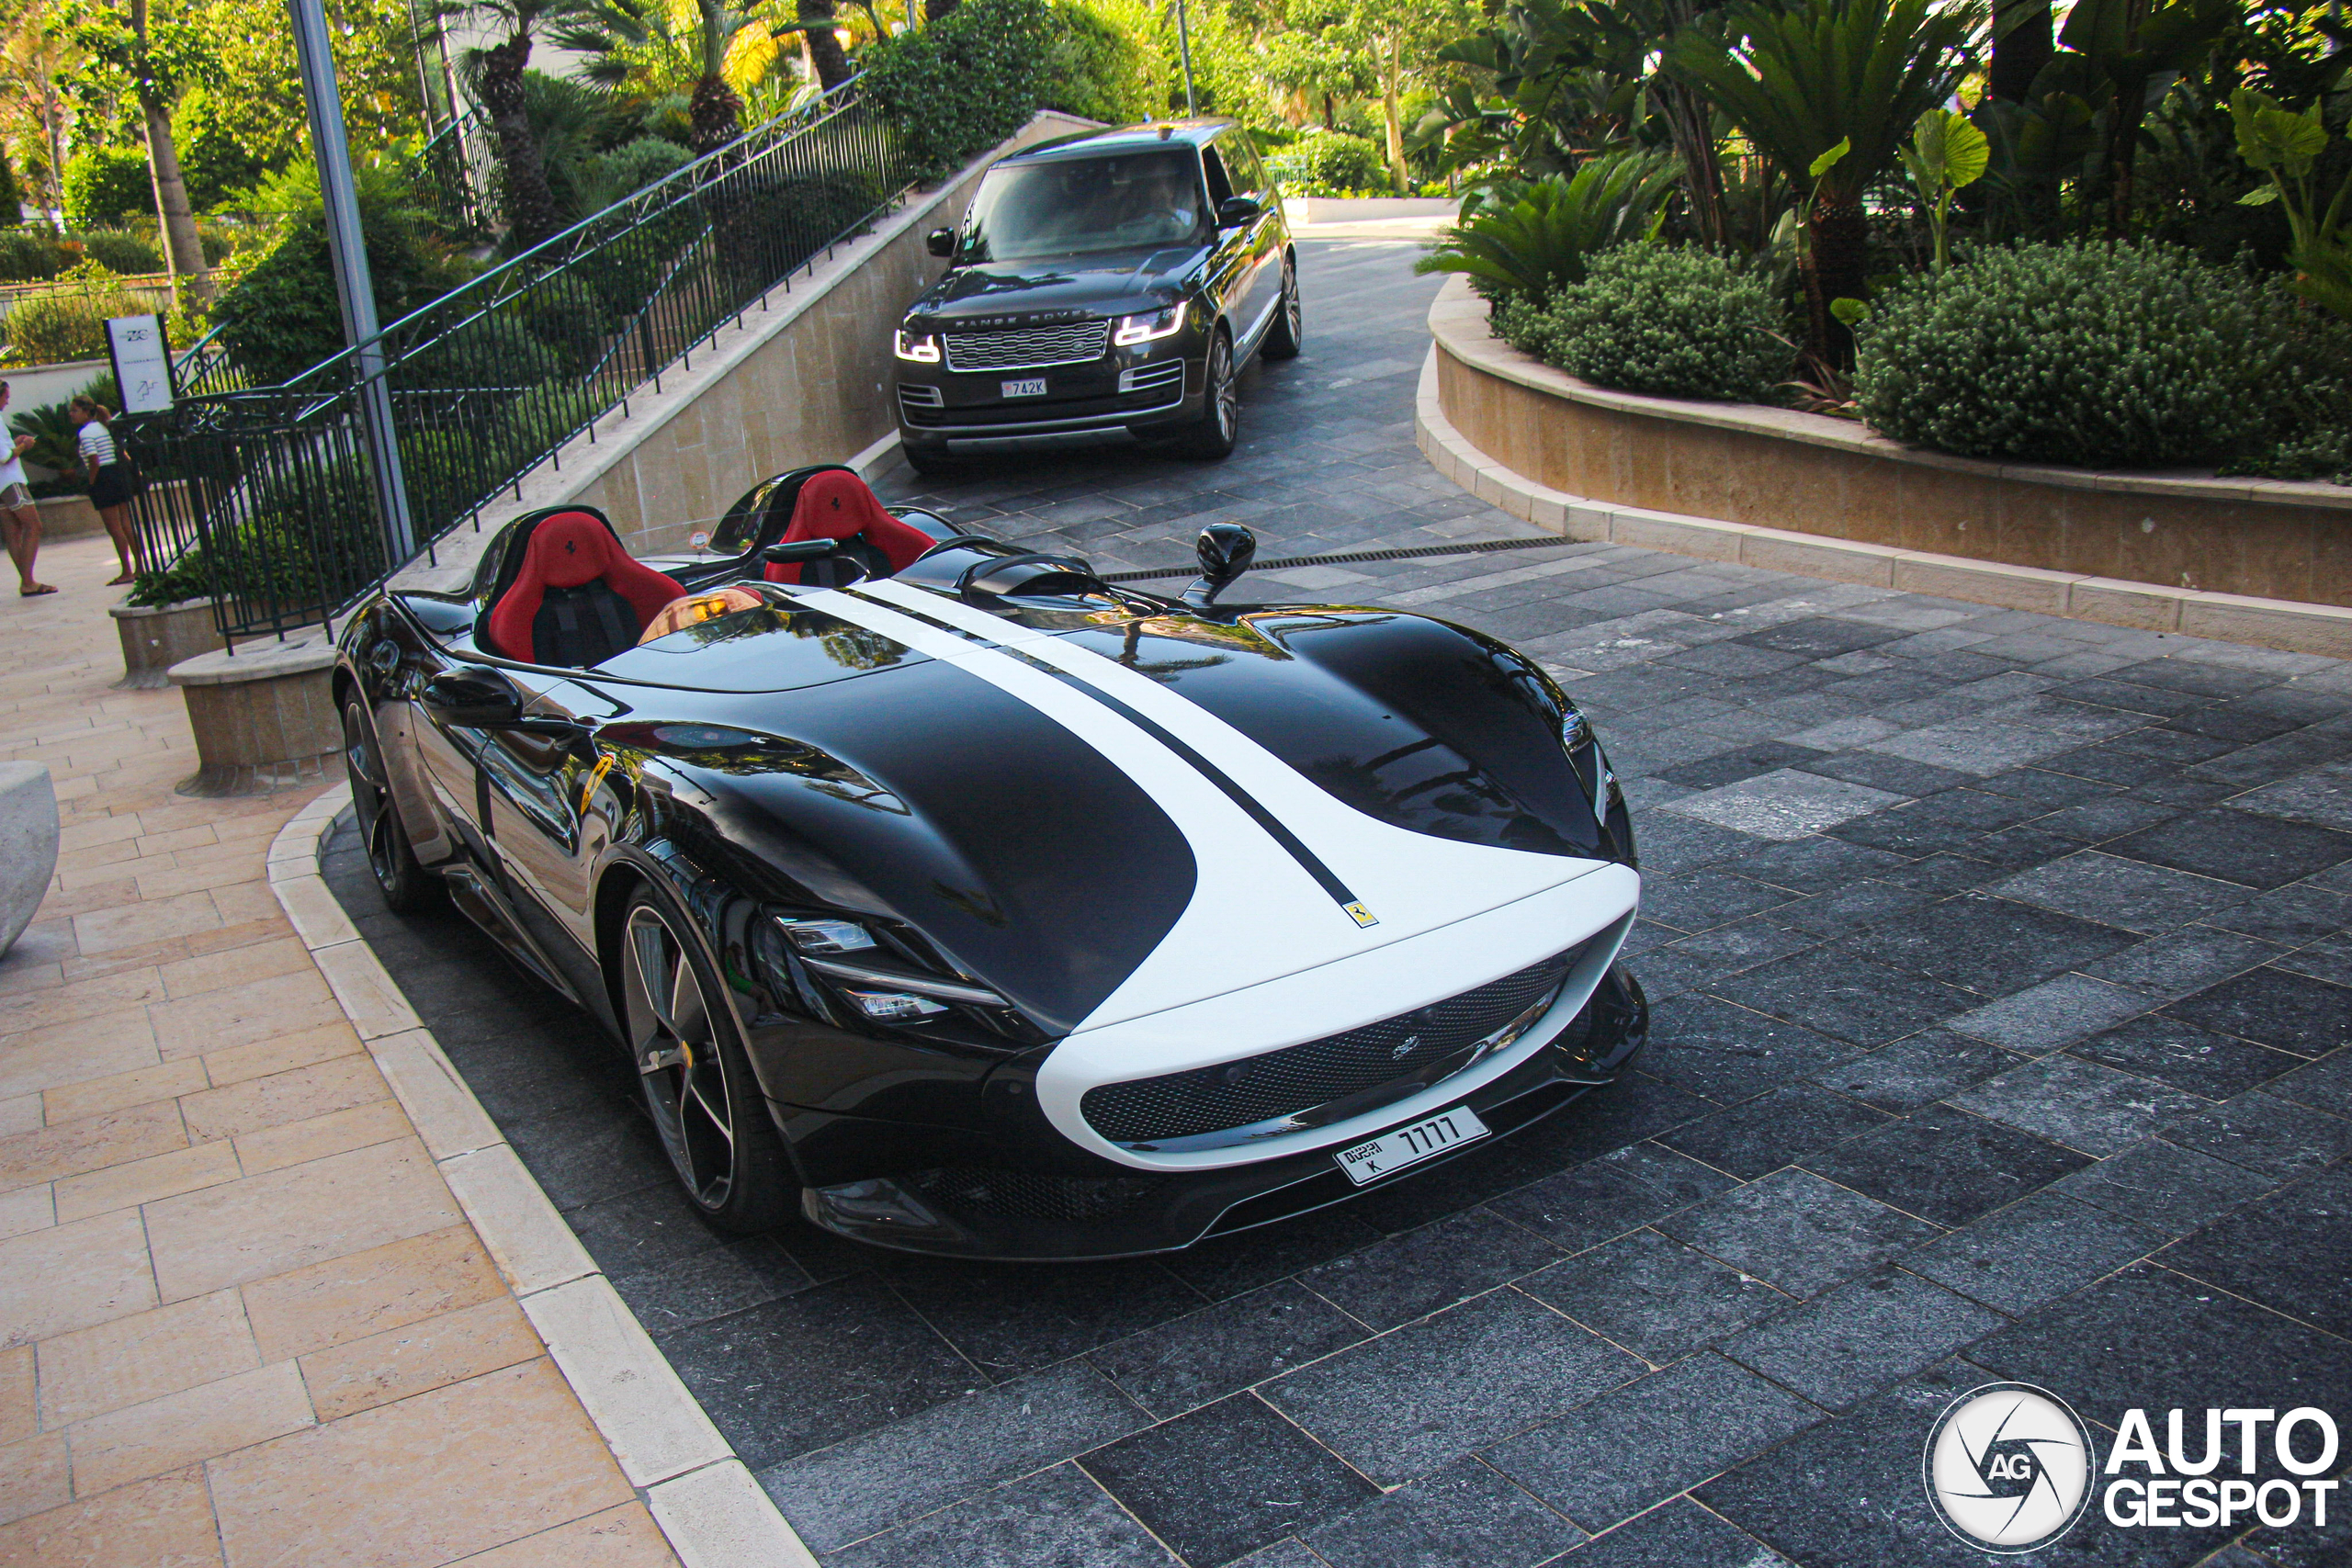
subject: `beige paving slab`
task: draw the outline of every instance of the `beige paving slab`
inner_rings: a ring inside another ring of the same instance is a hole
[[[0,1564],[43,1568],[215,1568],[221,1561],[218,1534],[202,1472],[194,1467],[30,1517],[0,1529]]]
[[[658,1526],[643,1504],[632,1502],[462,1560],[465,1568],[616,1568],[674,1561]]]
[[[0,1448],[0,1522],[11,1521],[56,1507],[69,1501],[73,1495],[70,1453],[62,1433],[42,1433]]]
[[[291,1362],[280,1362],[106,1414],[66,1428],[76,1495],[88,1495],[266,1441],[314,1424],[299,1369]]]
[[[199,1143],[232,1137],[389,1099],[391,1093],[372,1061],[364,1055],[346,1055],[312,1065],[189,1095],[179,1103],[189,1138]]]
[[[123,1210],[74,1224],[54,1226],[0,1241],[0,1348],[22,1345],[143,1310],[158,1303],[144,1231],[137,1210]]]
[[[299,1363],[315,1411],[322,1420],[332,1420],[534,1359],[544,1353],[541,1341],[514,1299],[503,1292],[485,1302],[307,1355]]]
[[[345,1022],[322,975],[306,969],[222,987],[179,1000],[160,1000],[160,982],[154,982],[159,999],[148,1010],[157,1047],[164,1058],[209,1054]]]
[[[213,1144],[180,1149],[61,1179],[52,1188],[57,1220],[69,1222],[223,1184],[244,1175],[232,1145]]]
[[[385,1332],[507,1294],[485,1248],[469,1226],[459,1224],[355,1253],[243,1285],[242,1292],[262,1356],[272,1359],[294,1357]]]
[[[36,1094],[0,1098],[0,1135],[12,1135],[17,1133],[33,1130],[44,1124],[41,1097]]]
[[[0,1195],[0,1238],[22,1235],[50,1226],[57,1222],[52,1186],[41,1185],[23,1188]]]
[[[77,915],[72,925],[78,951],[85,955],[142,946],[167,938],[183,937],[193,931],[215,930],[223,923],[209,890],[195,891]]]
[[[211,1086],[202,1058],[183,1058],[45,1090],[41,1101],[47,1122],[63,1122],[198,1092]],[[147,1033],[143,1012],[136,1020],[142,1033]]]
[[[245,1175],[254,1175],[411,1135],[416,1131],[395,1101],[386,1100],[245,1134],[233,1141],[238,1159]]]
[[[144,1210],[159,1287],[167,1300],[181,1299],[451,1225],[462,1217],[423,1146],[412,1137],[351,1151],[151,1204]]]
[[[160,965],[159,973],[169,995],[175,999],[189,998],[282,975],[307,975],[312,971],[308,954],[297,938],[290,935]]]
[[[26,1346],[0,1352],[0,1444],[14,1443],[30,1436],[39,1428],[35,1351],[31,1346]]]
[[[205,1052],[201,1059],[212,1085],[221,1087],[278,1073],[339,1056],[356,1054],[365,1049],[356,1033],[339,1015],[334,1022],[254,1043]]]
[[[183,1147],[187,1142],[176,1103],[160,1102],[44,1126],[41,1130],[0,1139],[0,1190],[57,1179]]]
[[[158,1064],[162,1058],[144,1007],[106,1009],[86,1016],[36,1027],[14,1015],[14,1007],[0,1014],[0,1025],[17,1032],[0,1038],[0,1096],[12,1096],[107,1077]]]
[[[632,1501],[628,1484],[549,1360],[539,1359],[389,1404],[209,1462],[208,1469],[228,1562],[239,1568],[281,1563],[331,1563],[342,1568],[420,1568],[460,1559]]]
[[[38,1348],[40,1420],[44,1427],[57,1427],[252,1371],[261,1364],[240,1298],[234,1292],[223,1292],[158,1308],[44,1341]]]

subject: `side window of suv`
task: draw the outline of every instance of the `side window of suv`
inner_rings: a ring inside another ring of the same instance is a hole
[[[1272,199],[1272,186],[1258,154],[1245,134],[1238,132],[1224,144],[1232,172],[1247,193]]]
[[[1234,194],[1234,187],[1217,147],[1212,145],[1202,148],[1203,163],[1207,183],[1210,206],[1212,213]]]

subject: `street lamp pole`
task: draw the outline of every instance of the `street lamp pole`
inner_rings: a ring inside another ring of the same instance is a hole
[[[1185,85],[1188,118],[1198,114],[1195,97],[1192,67],[1189,51],[1189,41],[1184,0],[1175,0],[1180,39],[1180,52]]]
[[[300,77],[322,194],[327,236],[346,342],[357,348],[356,371],[364,436],[391,565],[403,565],[417,550],[384,374],[385,366],[339,94],[322,0],[288,0]]]

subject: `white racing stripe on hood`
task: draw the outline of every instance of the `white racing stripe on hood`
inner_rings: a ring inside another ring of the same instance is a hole
[[[888,615],[872,601],[883,599],[1017,650],[1118,700],[1188,745],[1253,796],[1328,865],[1380,922],[1348,933],[1344,948],[1358,953],[1428,932],[1577,879],[1612,863],[1444,840],[1380,821],[1342,803],[1230,724],[1156,681],[1054,634],[1019,626],[942,594],[884,580],[858,584],[856,593],[838,595]],[[1211,910],[1199,897],[1176,929],[1080,1027],[1084,1030],[1146,1015],[1238,987],[1231,976],[1244,971],[1270,977],[1315,964],[1291,931],[1231,908]],[[1490,974],[1467,974],[1441,983],[1431,998],[1486,982],[1520,966],[1504,962]],[[1270,964],[1256,945],[1271,938],[1283,954]],[[1136,728],[1105,708],[1102,716],[1132,733]],[[1137,779],[1157,796],[1157,776]],[[960,638],[933,633],[967,649]],[[860,612],[832,611],[855,619]]]

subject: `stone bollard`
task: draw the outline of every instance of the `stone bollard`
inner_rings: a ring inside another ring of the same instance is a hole
[[[177,785],[177,794],[203,796],[258,794],[328,779],[343,740],[331,687],[336,649],[322,631],[295,640],[247,644],[239,652],[207,652],[171,667],[167,678],[183,692],[201,765],[199,773]]]
[[[226,647],[219,631],[211,598],[183,601],[157,608],[134,607],[125,604],[110,607],[109,614],[116,621],[124,658],[125,678],[117,683],[118,689],[149,689],[167,686],[169,668],[195,656]]]
[[[28,924],[48,891],[59,850],[60,820],[50,769],[39,762],[0,762],[0,954],[5,954]]]

